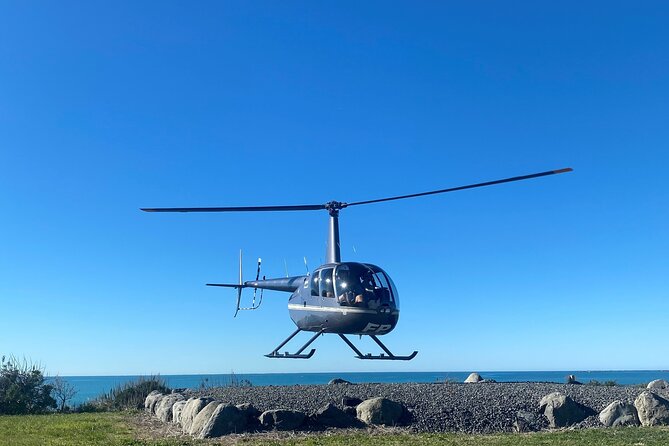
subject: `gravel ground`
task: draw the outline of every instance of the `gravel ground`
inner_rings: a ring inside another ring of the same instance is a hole
[[[561,392],[568,395],[577,402],[598,412],[616,399],[632,402],[644,389],[639,387],[614,386],[571,385],[551,383],[486,383],[466,384],[444,383],[401,383],[397,384],[355,384],[240,387],[222,387],[186,392],[187,396],[213,396],[217,399],[232,404],[250,403],[262,411],[281,408],[297,410],[310,414],[327,403],[332,403],[342,408],[342,397],[356,397],[363,400],[380,396],[402,403],[414,413],[408,429],[417,432],[447,432],[490,433],[512,431],[517,411],[526,411],[538,414],[538,402],[544,396],[552,392]],[[600,425],[596,415],[588,418],[575,426],[582,428]],[[540,424],[536,427],[546,427],[545,420],[539,416]]]

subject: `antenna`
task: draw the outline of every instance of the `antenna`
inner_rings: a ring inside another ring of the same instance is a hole
[[[286,277],[289,277],[288,267],[287,266],[287,262],[285,258],[284,257],[284,262]]]
[[[306,256],[304,256],[303,259],[304,259],[304,263],[306,271],[306,274],[309,275],[310,273],[310,271],[308,265]]]

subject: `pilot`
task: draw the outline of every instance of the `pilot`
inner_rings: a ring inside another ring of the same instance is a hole
[[[378,299],[375,292],[376,287],[373,278],[373,273],[369,270],[365,270],[361,278],[361,283],[363,291],[362,295],[356,296],[356,303],[365,304],[371,308],[377,308],[379,305]]]

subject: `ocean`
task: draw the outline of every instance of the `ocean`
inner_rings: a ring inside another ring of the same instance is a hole
[[[326,373],[282,373],[248,374],[170,375],[160,375],[170,388],[195,388],[227,385],[234,381],[248,380],[253,386],[327,384],[332,378],[341,378],[354,383],[400,383],[407,382],[430,383],[444,381],[463,382],[470,372],[328,372]],[[583,384],[594,380],[599,382],[614,381],[622,385],[644,384],[656,379],[669,379],[669,370],[656,371],[486,371],[479,372],[483,378],[493,379],[499,382],[553,382],[564,383],[567,375],[573,374]],[[71,404],[77,405],[93,399],[119,385],[139,378],[139,376],[71,376],[63,378],[73,385],[77,392]]]

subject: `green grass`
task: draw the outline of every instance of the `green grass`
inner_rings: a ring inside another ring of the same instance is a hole
[[[371,435],[366,433],[346,434],[330,434],[290,436],[280,439],[264,436],[227,438],[222,440],[222,444],[263,445],[337,446],[353,444],[357,446],[378,445],[394,445],[489,446],[602,446],[660,446],[669,445],[669,428],[624,428],[620,429],[597,429],[527,434],[475,435],[451,434],[388,434],[380,433]],[[126,412],[92,413],[19,416],[0,416],[0,445],[5,446],[176,446],[198,446],[218,444],[218,441],[197,441],[186,438],[157,440],[137,439],[141,436],[133,420],[136,415]]]

